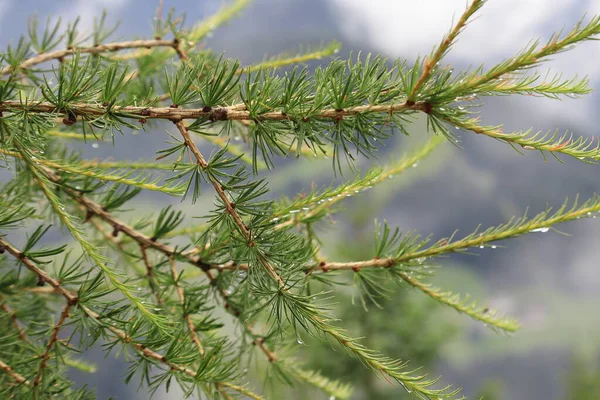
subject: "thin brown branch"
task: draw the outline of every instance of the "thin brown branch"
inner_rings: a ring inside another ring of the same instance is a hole
[[[144,118],[149,119],[163,119],[178,122],[184,119],[196,119],[204,116],[213,121],[223,121],[227,120],[240,121],[250,121],[256,118],[251,116],[249,111],[242,109],[239,104],[227,107],[215,107],[208,111],[203,108],[193,109],[166,107],[142,107],[138,106],[112,107],[111,113],[118,114],[122,117],[134,119]],[[342,110],[326,109],[311,117],[317,119],[328,119],[335,120],[364,113],[392,113],[405,111],[421,111],[427,113],[431,111],[431,104],[424,102],[403,102],[398,104],[366,105],[354,107]],[[53,103],[43,102],[25,104],[20,101],[11,101],[0,102],[0,112],[26,109],[30,112],[64,114],[64,110],[59,110]],[[69,104],[69,112],[74,114],[88,117],[101,116],[106,113],[106,108],[94,104],[82,103]],[[294,120],[294,117],[280,111],[262,113],[258,118],[262,120],[273,120],[277,121]]]
[[[195,371],[179,364],[168,361],[166,357],[142,344],[134,342],[130,336],[124,331],[112,325],[105,323],[100,315],[82,304],[77,304],[77,296],[59,284],[59,282],[50,277],[30,260],[20,251],[2,238],[0,238],[0,243],[8,253],[24,264],[29,269],[37,275],[39,279],[49,283],[60,293],[64,296],[69,306],[64,309],[61,318],[55,328],[54,338],[54,343],[59,329],[55,329],[63,325],[71,306],[77,305],[84,312],[118,337],[125,343],[127,343],[144,356],[152,359],[167,366],[172,370],[187,374],[192,377],[197,376]],[[0,369],[4,370],[10,376],[18,382],[29,384],[23,377],[15,372],[6,364],[0,361]],[[226,382],[220,382],[224,387],[237,388],[250,397],[256,399],[262,399],[262,397],[230,383]]]
[[[171,271],[174,283],[181,305],[183,309],[183,315],[189,330],[192,341],[197,345],[198,351],[200,355],[204,355],[205,351],[192,320],[190,316],[185,309],[185,299],[184,290],[179,284],[178,279],[178,275],[176,267],[176,262],[173,256],[170,256],[169,259]]]
[[[0,369],[2,370],[8,375],[15,381],[19,384],[31,385],[30,384],[28,380],[18,373],[13,370],[15,369],[12,368],[7,364],[1,360],[0,361]]]
[[[76,296],[60,285],[59,281],[49,276],[46,272],[42,270],[22,252],[13,246],[3,238],[0,236],[0,245],[10,254],[27,268],[38,276],[39,282],[46,282],[52,286],[55,290],[66,298],[69,303],[76,304],[78,299]]]
[[[465,26],[468,20],[483,4],[485,0],[473,0],[470,5],[463,13],[456,24],[447,36],[446,35],[431,57],[425,57],[422,73],[413,87],[409,97],[409,101],[414,102],[421,88],[431,76],[434,69],[439,62],[446,53],[458,35]]]
[[[41,382],[43,371],[46,367],[48,361],[50,357],[50,353],[58,341],[58,335],[70,313],[70,310],[73,304],[71,302],[67,302],[65,305],[57,323],[54,327],[52,334],[47,344],[46,349],[40,357],[42,361],[35,377],[33,384],[34,387],[38,386]]]
[[[157,304],[162,305],[163,301],[157,289],[156,285],[154,281],[153,267],[149,259],[146,249],[145,245],[140,244],[139,246],[142,259],[146,269],[146,275],[150,289],[156,298]]]
[[[249,247],[254,246],[253,237],[248,227],[241,218],[235,207],[228,197],[221,183],[214,176],[210,175],[208,177],[218,196],[226,208],[227,211],[242,234]],[[187,128],[181,120],[175,123],[183,138],[186,145],[190,150],[196,159],[198,164],[204,169],[208,168],[208,164],[199,150],[195,143],[190,136]],[[283,280],[276,271],[274,267],[270,263],[261,253],[258,257],[266,271],[278,284],[280,288],[285,288],[286,286]]]
[[[162,47],[171,47],[177,51],[179,43],[172,40],[153,39],[151,40],[140,40],[117,42],[87,47],[79,47],[39,54],[26,60],[17,67],[17,69],[25,69],[48,61],[61,59],[68,56],[78,53],[95,54],[118,51],[126,49]],[[7,75],[16,70],[13,66],[8,66],[0,70],[0,75]]]
[[[21,326],[15,313],[9,305],[7,304],[5,299],[0,296],[0,307],[9,317],[13,326],[18,332],[20,339],[26,342],[28,341],[26,334],[26,330]]]
[[[156,250],[172,259],[183,259],[188,263],[200,268],[206,275],[213,286],[217,287],[216,282],[216,277],[211,269],[229,269],[234,263],[218,264],[210,264],[203,261],[192,253],[179,252],[174,248],[154,240],[146,235],[121,221],[107,211],[100,205],[82,195],[78,192],[65,186],[59,186],[64,191],[86,210],[88,217],[96,216],[111,225],[113,229],[118,228],[118,231],[129,237],[140,245]],[[270,362],[276,361],[276,355],[267,347],[262,338],[253,329],[251,325],[241,319],[241,312],[232,304],[227,301],[229,295],[224,289],[220,288],[217,290],[224,303],[225,308],[238,319],[249,335],[253,337],[255,342],[265,354]],[[42,278],[53,286],[57,292],[63,295],[69,300],[73,295],[61,287],[58,282],[49,277],[32,263],[28,267]],[[52,170],[47,169],[48,178],[57,183],[61,180]],[[5,247],[9,252],[14,251],[16,255],[19,253],[17,249],[10,247]],[[0,246],[5,244],[0,237]],[[45,274],[42,277],[39,273]],[[191,141],[188,133],[187,137]],[[112,326],[107,327],[112,330]],[[101,232],[105,231],[100,229]]]

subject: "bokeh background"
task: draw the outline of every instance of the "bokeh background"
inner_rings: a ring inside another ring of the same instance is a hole
[[[380,348],[427,363],[429,372],[443,374],[443,381],[461,386],[470,399],[487,392],[490,399],[583,399],[571,389],[585,384],[573,379],[583,377],[593,383],[600,354],[600,219],[589,218],[558,227],[562,232],[535,233],[501,243],[503,248],[479,250],[476,255],[457,255],[440,260],[438,285],[471,295],[520,320],[523,330],[510,336],[496,334],[452,311],[430,304],[403,287],[380,311],[371,307],[372,316],[362,322],[352,319],[363,312],[359,302],[340,311],[359,335],[365,326],[377,330],[388,326],[393,334],[381,336]],[[372,218],[387,219],[390,225],[440,237],[449,235],[456,229],[467,235],[480,224],[485,227],[505,222],[512,216],[542,211],[548,206],[559,207],[566,198],[586,198],[600,191],[599,167],[567,159],[562,164],[550,157],[546,163],[539,153],[518,154],[510,146],[465,132],[459,132],[462,149],[446,144],[412,170],[361,197],[352,198],[346,205],[348,213],[336,216],[338,223],[321,233],[328,239],[326,253],[340,257],[369,257],[369,244],[363,248],[356,244],[372,242]],[[344,46],[338,57],[346,57],[350,51],[372,52],[413,61],[419,55],[427,54],[465,8],[465,0],[398,1],[394,0],[255,0],[236,20],[214,31],[206,41],[207,47],[248,64],[283,51],[298,50],[300,45],[317,45],[337,38]],[[445,61],[458,70],[480,64],[490,66],[513,55],[533,38],[546,38],[561,28],[569,29],[585,15],[600,14],[600,0],[490,0],[461,36]],[[540,69],[563,73],[567,77],[586,74],[595,93],[580,99],[553,100],[529,97],[488,98],[480,111],[485,124],[505,124],[505,131],[529,129],[570,131],[578,135],[599,137],[600,43],[590,41],[545,63]],[[0,44],[2,48],[26,32],[26,21],[32,13],[71,20],[80,15],[83,27],[92,27],[93,17],[106,8],[109,20],[122,22],[114,38],[148,37],[152,34],[150,25],[158,0],[91,0],[69,1],[0,0]],[[326,373],[341,373],[359,386],[355,398],[400,398],[402,391],[382,381],[354,379],[358,365],[340,353],[327,360],[307,344],[305,358]],[[123,362],[98,350],[91,353],[100,367],[94,375],[75,374],[75,378],[97,388],[98,398],[144,398],[148,395],[122,383]],[[96,148],[75,144],[88,156],[138,159],[151,157],[166,137],[165,127],[137,135],[116,136],[114,147],[109,143]],[[284,193],[310,188],[313,182],[327,184],[332,177],[330,162],[284,160],[279,163],[284,172],[272,178],[277,191]],[[429,137],[421,120],[415,125],[409,138],[394,137],[381,149],[380,159],[397,158]],[[165,1],[165,7],[187,12],[188,25],[218,10],[223,1]],[[142,200],[149,208],[174,200],[150,195]],[[306,392],[289,390],[280,393],[281,398],[305,398]],[[177,391],[156,398],[179,398]],[[262,385],[260,374],[255,374],[256,384]],[[194,213],[190,205],[177,205]],[[415,341],[415,333],[428,340]],[[364,210],[371,206],[373,213],[365,215]],[[325,395],[311,393],[315,399]],[[312,67],[327,60],[310,63]]]

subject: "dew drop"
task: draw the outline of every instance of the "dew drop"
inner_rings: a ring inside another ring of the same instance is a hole
[[[548,227],[541,227],[543,228],[539,228],[531,230],[530,232],[537,232],[544,233],[548,232],[550,228]]]
[[[300,210],[292,210],[288,213],[293,214],[298,213]]]
[[[497,247],[497,245],[491,245],[491,247],[490,245],[491,249],[496,249]]]
[[[302,210],[304,211],[308,211],[311,209],[308,207],[303,207]]]
[[[416,168],[418,165],[418,163],[416,162],[412,164],[412,168]]]
[[[92,146],[92,148],[96,149],[99,148],[99,144],[97,143],[93,143]]]
[[[486,247],[484,245],[480,245],[479,247],[480,249],[484,249]]]

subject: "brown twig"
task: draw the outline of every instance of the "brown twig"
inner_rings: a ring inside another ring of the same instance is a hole
[[[42,361],[33,383],[33,387],[39,386],[42,377],[43,371],[47,367],[47,362],[50,357],[50,353],[58,340],[58,336],[59,332],[63,327],[66,320],[69,317],[70,309],[75,304],[68,301],[65,305],[57,323],[53,328],[53,332],[47,344],[46,349],[40,357]]]
[[[183,308],[183,315],[189,330],[192,341],[197,345],[198,351],[200,355],[204,355],[205,351],[192,320],[189,314]],[[185,306],[185,300],[184,289],[179,285],[178,280],[178,275],[176,267],[176,262],[173,256],[169,256],[169,261],[172,275],[174,283],[182,308],[186,307]]]
[[[28,341],[26,334],[25,328],[21,327],[17,317],[15,313],[6,302],[7,301],[0,296],[0,307],[9,317],[14,327],[18,332],[20,339],[26,342]]]
[[[39,268],[22,252],[13,246],[3,238],[0,236],[0,245],[10,254],[31,271],[37,275],[40,282],[44,282],[50,284],[55,290],[66,298],[69,303],[73,304],[77,304],[77,296],[61,286],[58,280],[51,277],[44,271]]]
[[[465,26],[468,20],[483,4],[484,0],[473,0],[470,5],[463,13],[456,24],[447,36],[445,36],[431,58],[426,57],[421,75],[415,84],[408,98],[409,102],[414,102],[421,87],[431,76],[432,72],[438,63],[448,50],[458,35]]]
[[[139,246],[142,260],[146,268],[146,275],[150,289],[156,298],[157,304],[162,305],[163,301],[156,287],[154,280],[153,271],[153,267],[149,259],[146,249],[145,245],[140,244]]]
[[[214,176],[210,175],[208,177],[218,196],[225,206],[227,211],[242,234],[249,247],[253,247],[254,243],[252,235],[248,227],[241,218],[234,205],[229,199],[221,183]],[[184,140],[186,145],[190,150],[196,159],[201,168],[206,169],[208,164],[199,150],[195,143],[190,136],[187,128],[181,120],[175,123]],[[274,267],[270,263],[262,254],[258,254],[259,260],[269,275],[276,281],[280,288],[285,288],[286,286],[283,280],[276,271]]]
[[[193,378],[197,375],[195,371],[179,364],[168,361],[166,357],[142,344],[134,342],[130,336],[124,331],[114,326],[105,323],[100,315],[82,304],[77,304],[77,296],[65,288],[60,285],[58,281],[51,277],[38,267],[18,249],[2,238],[0,238],[0,243],[6,251],[26,266],[27,268],[38,276],[40,280],[47,282],[52,286],[67,300],[67,304],[72,306],[76,305],[90,317],[97,321],[119,338],[125,343],[127,343],[143,355],[167,366],[172,370],[187,374]],[[0,361],[0,368],[20,383],[28,383],[21,375],[16,373],[6,364]],[[230,384],[226,382],[221,382],[221,385],[232,388],[238,388],[238,391],[243,390],[246,395],[255,399],[262,399],[262,397],[248,391],[235,385]],[[61,320],[63,315],[65,319],[68,314],[67,308],[61,315]]]
[[[23,376],[16,372],[7,364],[1,360],[0,361],[0,369],[2,370],[8,375],[15,381],[20,384],[30,385],[30,382],[25,378]]]
[[[165,47],[171,47],[177,51],[179,43],[172,40],[153,39],[151,40],[140,40],[117,42],[87,47],[79,47],[68,49],[60,50],[39,54],[22,62],[17,69],[25,69],[42,63],[48,61],[60,59],[78,53],[96,54],[108,52],[113,52],[127,49],[142,48]],[[16,70],[13,66],[8,66],[0,70],[0,75],[6,75],[11,73]]]
[[[142,118],[149,119],[163,119],[178,122],[184,119],[196,119],[204,116],[213,121],[223,121],[227,120],[238,121],[250,121],[257,118],[252,116],[249,111],[240,108],[240,104],[227,107],[213,107],[210,111],[203,108],[193,109],[166,107],[142,107],[138,106],[112,107],[111,112],[127,118],[136,119]],[[330,109],[325,109],[310,118],[337,120],[341,118],[369,112],[376,113],[392,113],[406,111],[421,111],[427,113],[431,112],[431,104],[427,102],[417,102],[413,103],[404,102],[395,104],[369,105],[358,106],[342,110]],[[26,109],[30,112],[64,114],[64,110],[58,109],[54,104],[47,102],[40,102],[25,104],[20,101],[11,101],[0,102],[0,111],[22,110]],[[69,104],[69,112],[75,115],[96,116],[101,116],[106,113],[106,109],[95,104],[81,103]],[[279,121],[294,120],[293,116],[280,111],[262,113],[257,119]]]

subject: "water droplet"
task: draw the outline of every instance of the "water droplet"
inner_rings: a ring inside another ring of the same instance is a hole
[[[454,126],[455,129],[458,130],[461,128],[458,126]]]
[[[480,245],[479,247],[480,249],[484,249],[486,247],[484,245]]]
[[[339,53],[339,49],[337,47],[335,50],[334,48],[333,54],[338,54]]]
[[[530,232],[539,232],[544,233],[548,232],[550,228],[548,227],[541,227],[543,228],[539,228],[531,230]]]
[[[418,165],[418,163],[416,162],[412,164],[412,168],[416,168]]]
[[[288,213],[293,214],[298,213],[300,210],[292,210]]]
[[[499,246],[495,245],[491,245],[491,247],[490,245],[491,249],[495,249]]]
[[[92,148],[96,149],[99,148],[99,144],[97,143],[93,143],[92,146]]]
[[[303,207],[302,210],[304,211],[308,211],[311,209],[308,207]]]
[[[280,218],[278,217],[276,217],[271,220],[272,222],[276,222],[280,220]]]

